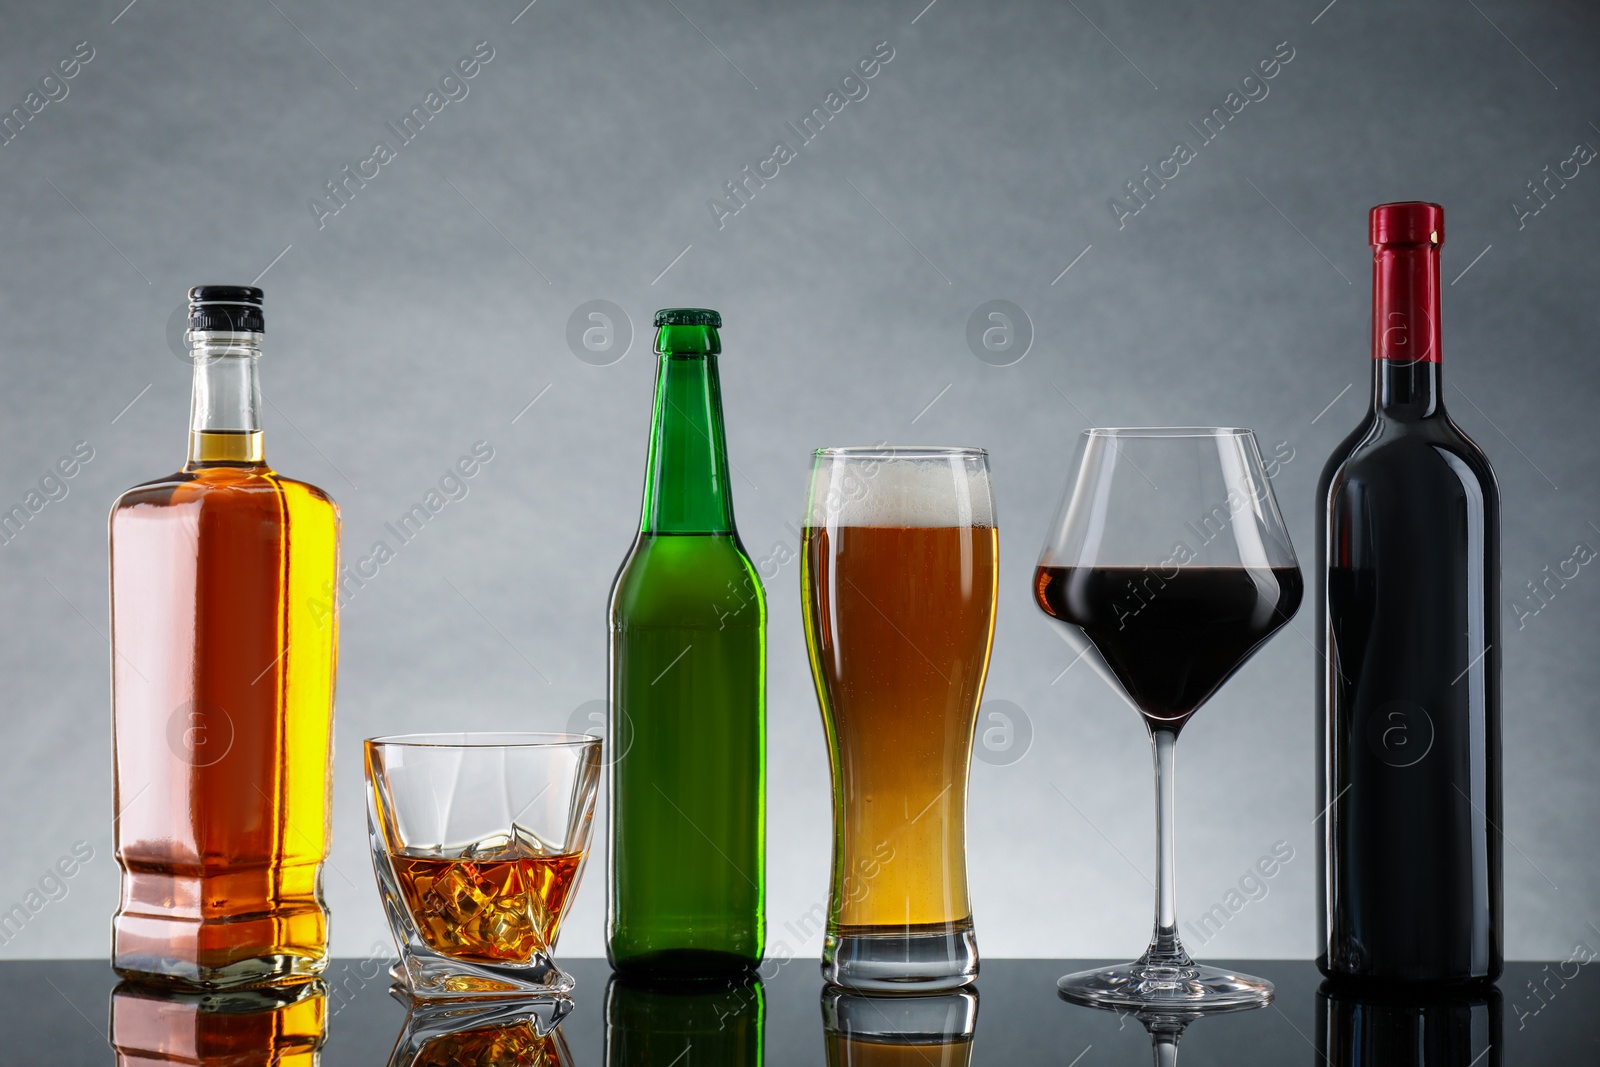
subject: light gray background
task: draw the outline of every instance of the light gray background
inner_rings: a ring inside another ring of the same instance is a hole
[[[492,442],[496,458],[344,611],[338,707],[334,857],[327,878],[338,955],[387,942],[366,854],[359,755],[364,735],[431,728],[562,728],[581,704],[604,696],[606,591],[636,524],[652,383],[649,316],[657,306],[708,305],[725,313],[723,379],[740,530],[756,558],[793,543],[810,448],[869,442],[980,444],[991,450],[1003,545],[1001,608],[988,696],[1023,708],[1034,738],[1020,761],[973,769],[970,842],[976,922],[986,955],[1127,956],[1148,931],[1153,861],[1149,750],[1135,716],[1061,644],[1029,601],[1028,579],[1078,431],[1087,425],[1209,422],[1255,426],[1264,445],[1293,449],[1275,484],[1304,560],[1311,557],[1316,473],[1366,404],[1368,317],[1366,208],[1385,199],[1428,198],[1448,206],[1445,345],[1449,404],[1497,465],[1505,506],[1507,949],[1512,957],[1566,957],[1577,940],[1600,943],[1595,821],[1600,578],[1587,567],[1519,630],[1508,604],[1581,541],[1598,546],[1594,251],[1600,178],[1591,164],[1520,228],[1511,204],[1581,141],[1600,145],[1600,20],[1587,2],[973,2],[741,4],[711,0],[312,3],[304,0],[7,5],[0,15],[0,105],[10,109],[81,40],[95,57],[1,154],[0,504],[16,503],[76,441],[91,442],[95,459],[0,554],[4,714],[0,746],[0,910],[10,909],[80,839],[95,856],[0,956],[103,955],[113,906],[104,515],[118,491],[182,463],[190,371],[167,347],[170,318],[189,284],[259,280],[267,294],[268,456],[280,470],[326,487],[342,505],[347,558],[361,555],[478,439]],[[1181,748],[1180,901],[1187,920],[1218,901],[1280,840],[1295,858],[1199,952],[1213,956],[1304,956],[1314,952],[1313,622],[1309,606],[1198,717]],[[770,947],[814,955],[820,938],[801,922],[825,896],[829,832],[825,751],[800,632],[796,566],[770,580]],[[481,39],[495,58],[320,231],[306,202],[357,161]],[[1191,164],[1120,231],[1108,203],[1287,40],[1295,57]],[[895,58],[720,231],[705,203],[747,164],[754,165],[881,40]],[[572,310],[592,298],[616,301],[633,321],[632,350],[604,368],[578,360],[564,339]],[[991,367],[968,350],[968,314],[995,297],[1025,308],[1036,337],[1021,363]],[[602,952],[603,872],[592,865],[570,918],[565,954]]]

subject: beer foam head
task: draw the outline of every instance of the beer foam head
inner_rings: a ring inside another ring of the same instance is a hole
[[[807,522],[813,526],[920,527],[994,526],[994,511],[985,454],[979,451],[898,450],[833,450],[818,455]]]

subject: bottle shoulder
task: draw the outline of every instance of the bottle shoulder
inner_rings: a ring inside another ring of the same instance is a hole
[[[1322,487],[1327,489],[1342,482],[1384,471],[1414,473],[1425,468],[1448,468],[1459,479],[1472,479],[1497,496],[1497,484],[1486,454],[1446,413],[1418,420],[1395,420],[1371,416],[1336,449],[1323,470]]]
[[[696,535],[680,534],[640,534],[622,562],[613,585],[610,608],[614,622],[624,618],[636,625],[657,617],[678,624],[684,611],[713,610],[721,603],[755,603],[760,609],[754,622],[766,622],[765,592],[759,575],[735,534]]]
[[[1440,443],[1442,447],[1472,470],[1484,484],[1498,497],[1498,482],[1486,453],[1453,419],[1446,415],[1443,420],[1449,428],[1450,433],[1448,439]]]
[[[1447,543],[1464,529],[1481,530],[1491,558],[1498,553],[1500,496],[1495,476],[1482,450],[1443,416],[1423,424],[1411,423],[1385,425],[1381,419],[1341,462],[1331,465],[1321,488],[1320,502],[1328,535],[1349,548],[1348,538],[1357,530],[1366,531],[1361,537],[1378,537],[1383,529],[1402,539],[1426,539]],[[1332,541],[1322,547],[1333,552]]]
[[[1330,485],[1338,476],[1340,471],[1355,451],[1371,434],[1375,420],[1374,414],[1369,410],[1363,420],[1345,436],[1330,454],[1324,464],[1319,477],[1319,497],[1325,500]]]
[[[119,495],[110,510],[113,523],[120,514],[137,509],[189,508],[207,511],[233,509],[276,511],[303,519],[323,515],[338,523],[339,507],[326,492],[311,484],[282,476],[268,466],[214,465],[182,469],[169,475],[133,486]]]
[[[337,509],[337,504],[330,493],[315,484],[286,476],[269,468],[269,479],[288,492],[303,496],[306,500],[322,503]]]
[[[753,564],[736,534],[654,534],[642,533],[634,540],[618,571],[618,585],[625,581],[719,579],[725,576],[750,576],[757,588],[761,585]]]
[[[186,492],[195,480],[193,474],[180,470],[171,474],[136,484],[123,491],[113,502],[112,513],[129,508],[143,505],[160,506],[179,502],[174,498]]]

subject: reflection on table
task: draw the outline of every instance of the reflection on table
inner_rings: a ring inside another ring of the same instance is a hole
[[[765,993],[760,978],[676,983],[663,983],[613,975],[607,986],[605,1010],[605,1063],[610,1067],[670,1067],[675,1064],[702,1063],[725,1067],[758,1067],[763,1061],[765,1018]]]
[[[110,1041],[120,1067],[141,1067],[158,1064],[183,1064],[204,1067],[315,1067],[326,1035],[327,991],[319,980],[288,987],[217,992],[181,992],[129,982],[118,984],[111,997]]]
[[[1502,1060],[1502,996],[1497,989],[1440,993],[1429,996],[1416,993],[1351,991],[1333,982],[1324,982],[1319,990],[1316,1019],[1318,1063],[1333,1067],[1500,1067]]]
[[[867,995],[829,987],[822,992],[822,1008],[827,1062],[830,1067],[969,1067],[978,1011],[978,994],[974,988],[933,995]]]
[[[912,1005],[884,995],[834,995],[825,1020],[819,1020],[823,990],[813,959],[770,969],[759,989],[708,985],[682,992],[619,983],[608,991],[611,970],[604,959],[563,960],[578,980],[571,1014],[560,1021],[561,1044],[544,1058],[587,1067],[640,1063],[689,1067],[702,1062],[792,1067],[888,1060],[915,1034],[931,1035],[921,1052],[898,1057],[922,1066],[1070,1064],[1092,1045],[1077,1067],[1150,1063],[1152,1037],[1139,1017],[1062,1003],[1054,982],[1060,974],[1104,964],[1107,960],[991,959],[984,961],[981,990],[957,1015],[971,1015],[982,1000],[982,1039],[968,1038],[969,1022],[893,1025],[896,1011]],[[119,982],[103,959],[0,961],[0,1061],[21,1063],[224,1066],[379,1067],[389,1062],[406,1021],[406,1007],[391,1000],[378,960],[337,960],[325,981],[290,990],[195,996]],[[1251,961],[1249,968],[1277,983],[1277,996],[1270,1008],[1191,1021],[1181,1036],[1181,1058],[1190,1063],[1319,1067],[1441,1065],[1464,1067],[1594,1063],[1599,1046],[1592,1021],[1600,1010],[1600,982],[1586,955],[1563,962],[1511,962],[1496,993],[1404,1001],[1327,987],[1312,961]],[[413,1039],[471,1029],[481,1021],[466,1017],[429,1032],[414,1029],[401,1051],[420,1052]],[[1156,1044],[1171,1047],[1174,1034],[1157,1033]],[[694,1052],[673,1064],[692,1040]]]
[[[389,1067],[572,1067],[573,1061],[558,1026],[574,1005],[566,996],[452,1001],[420,1001],[411,999],[402,986],[393,987],[390,993],[408,1007],[407,1017],[388,1061]]]

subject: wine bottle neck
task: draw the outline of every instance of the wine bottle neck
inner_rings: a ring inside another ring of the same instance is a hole
[[[642,533],[732,533],[734,527],[717,362],[721,344],[714,326],[662,326],[655,345],[659,356],[651,441],[641,519]]]
[[[1440,234],[1432,233],[1421,238],[1374,244],[1372,353],[1374,361],[1373,409],[1394,417],[1426,418],[1443,412],[1440,390]]]
[[[260,416],[260,391],[257,364],[262,334],[251,332],[191,331],[191,356],[194,366],[188,467],[216,464],[260,465],[265,461]]]
[[[1374,361],[1373,384],[1373,409],[1387,417],[1398,419],[1418,419],[1434,417],[1444,413],[1440,384],[1440,362],[1427,360],[1407,361],[1380,359]]]

